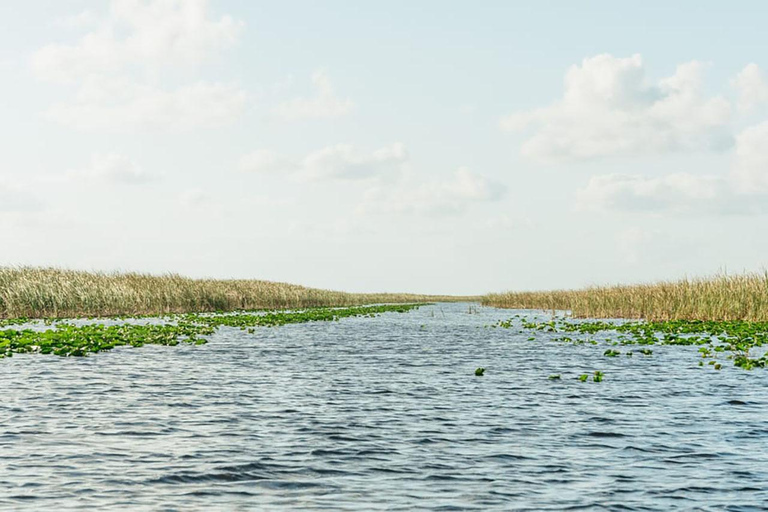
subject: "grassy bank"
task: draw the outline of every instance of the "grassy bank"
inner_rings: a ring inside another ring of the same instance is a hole
[[[144,315],[197,312],[347,306],[381,303],[418,303],[440,301],[455,301],[463,298],[410,294],[357,294],[309,288],[290,284],[256,280],[231,280],[193,279],[175,275],[154,275],[131,273],[100,273],[47,268],[19,267],[0,267],[0,318],[61,318],[85,316]]]
[[[485,295],[482,299],[483,304],[503,308],[557,310],[570,310],[574,317],[591,318],[621,318],[644,319],[654,321],[679,320],[695,320],[712,321],[739,320],[757,322],[768,322],[768,273],[758,274],[754,273],[731,276],[723,275],[714,277],[635,285],[597,286],[579,290],[564,290],[533,292],[511,292]]]

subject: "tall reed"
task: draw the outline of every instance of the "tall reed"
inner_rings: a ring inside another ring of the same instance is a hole
[[[460,299],[452,297],[406,294],[358,294],[310,288],[289,284],[257,280],[231,280],[193,279],[171,274],[161,276],[136,273],[123,273],[89,272],[51,268],[23,267],[0,267],[0,318],[27,317],[33,318],[151,314],[239,310],[244,309],[300,308],[326,306],[343,306],[380,303],[428,302]]]
[[[648,284],[608,286],[595,286],[579,290],[564,290],[533,292],[510,292],[485,295],[482,299],[482,304],[505,308],[560,310],[570,310],[575,317],[608,318],[641,318],[654,321],[675,319],[698,320],[731,320],[768,321],[768,273],[751,273],[738,275],[720,275],[708,278],[686,279]]]

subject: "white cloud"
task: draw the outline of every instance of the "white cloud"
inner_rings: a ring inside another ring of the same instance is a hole
[[[265,173],[290,172],[297,168],[298,164],[283,156],[271,150],[263,149],[259,149],[240,158],[238,165],[239,170],[243,172]]]
[[[737,190],[744,194],[768,194],[768,121],[746,129],[736,136],[736,153],[735,162],[732,168],[731,178]]]
[[[6,179],[0,178],[0,213],[20,213],[40,211],[43,207],[42,203],[30,189],[22,184],[11,181]]]
[[[218,127],[234,121],[245,108],[246,94],[238,85],[200,82],[168,89],[160,88],[147,82],[146,77],[155,75],[172,67],[198,63],[215,50],[227,47],[234,43],[244,24],[227,16],[210,20],[206,0],[113,0],[108,16],[97,18],[85,11],[66,22],[74,25],[90,23],[95,26],[75,44],[50,44],[36,51],[30,65],[39,78],[56,83],[72,83],[78,85],[75,99],[56,104],[48,110],[47,117],[66,126],[84,130],[128,131],[143,128],[179,130],[201,127]]]
[[[744,111],[750,110],[755,107],[768,102],[768,82],[757,65],[753,63],[746,66],[732,81],[732,85],[739,91],[739,108]]]
[[[155,65],[199,62],[212,51],[232,45],[236,40],[244,24],[227,16],[212,21],[208,16],[207,0],[112,0],[108,16],[98,21],[93,31],[87,33],[75,44],[50,44],[37,51],[32,58],[32,68],[39,77],[54,82],[73,82],[93,74],[110,73],[132,64]],[[94,23],[94,15],[85,12],[70,18],[71,23],[88,21]]]
[[[339,144],[326,147],[311,153],[300,159],[292,159],[266,149],[261,149],[241,157],[238,166],[240,170],[254,172],[285,172],[302,181],[333,180],[361,180],[397,174],[408,159],[408,153],[404,145],[399,142],[368,152],[348,144]]]
[[[350,180],[364,179],[396,172],[408,159],[408,154],[404,144],[396,143],[368,153],[360,151],[352,145],[342,144],[327,147],[306,156],[301,163],[300,177],[307,180],[335,179]]]
[[[152,176],[147,173],[134,161],[126,156],[115,153],[107,154],[94,154],[91,158],[91,163],[88,168],[80,170],[70,171],[67,175],[68,179],[83,180],[94,180],[103,181],[120,184],[142,184],[151,180]]]
[[[99,131],[104,130],[120,132],[146,128],[180,131],[201,127],[218,127],[226,125],[238,118],[246,105],[246,94],[238,86],[201,82],[168,91],[120,78],[92,77],[83,83],[75,100],[53,105],[46,114],[48,118],[63,125],[86,131]]]
[[[310,97],[298,97],[280,104],[274,108],[274,113],[285,120],[292,121],[308,119],[335,118],[349,114],[354,108],[354,103],[349,99],[339,98],[336,94],[330,79],[325,71],[319,70],[312,75],[312,83],[316,93]]]
[[[368,187],[357,210],[357,214],[382,213],[455,213],[463,211],[469,204],[499,200],[506,192],[505,186],[463,167],[456,169],[449,180],[421,180],[408,171],[409,154],[403,143],[394,143],[372,151],[364,151],[352,145],[340,144],[326,147],[298,159],[291,159],[269,150],[261,149],[240,158],[238,166],[241,171],[283,173],[301,181],[356,181],[365,183]]]
[[[72,30],[79,30],[95,26],[99,21],[99,16],[89,10],[82,10],[80,13],[59,18],[55,20],[52,25]]]
[[[720,198],[723,187],[728,185],[721,178],[710,176],[699,176],[686,173],[678,173],[659,177],[647,177],[636,175],[613,174],[593,176],[585,188],[577,191],[576,209],[584,211],[611,211],[615,210],[652,212],[662,210],[685,211],[712,204]]]
[[[764,214],[768,209],[768,122],[746,129],[736,137],[736,151],[730,171],[721,175],[698,175],[687,173],[674,173],[657,177],[649,177],[638,175],[610,174],[593,176],[585,187],[576,192],[576,209],[582,211],[607,212],[683,213],[688,214]]]
[[[502,119],[500,126],[507,130],[534,130],[521,149],[524,156],[539,161],[558,161],[583,160],[613,155],[642,155],[706,149],[724,149],[732,143],[727,127],[731,110],[729,102],[721,97],[705,98],[702,89],[702,74],[705,64],[695,61],[679,65],[674,75],[651,85],[645,77],[645,70],[640,54],[625,59],[604,54],[584,59],[582,63],[571,67],[565,76],[565,90],[563,98],[550,106],[526,112],[515,113]]]
[[[409,175],[393,186],[378,185],[369,189],[357,210],[358,214],[381,213],[387,214],[394,213],[404,214],[409,213],[432,214],[454,214],[462,212],[469,204],[497,200],[504,196],[506,189],[502,184],[493,181],[464,167],[457,169],[449,180],[420,181]]]

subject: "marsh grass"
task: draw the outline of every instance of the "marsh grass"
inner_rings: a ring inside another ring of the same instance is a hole
[[[406,294],[357,294],[310,288],[297,285],[257,280],[232,280],[192,279],[173,274],[159,276],[150,274],[89,272],[51,268],[25,267],[0,267],[0,318],[67,318],[83,316],[146,315],[197,312],[349,306],[383,303],[416,303],[463,300],[467,298]]]
[[[533,292],[511,292],[485,295],[481,300],[484,305],[504,308],[554,310],[569,310],[575,318],[622,318],[661,321],[679,319],[713,321],[738,320],[761,322],[768,322],[768,272],[736,275],[719,275],[714,277],[633,285],[597,286],[579,290],[568,290]]]

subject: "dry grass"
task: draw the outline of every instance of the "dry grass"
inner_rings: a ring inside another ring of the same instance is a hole
[[[531,292],[513,292],[485,295],[481,301],[486,305],[507,308],[554,310],[570,310],[575,317],[605,318],[640,318],[656,321],[676,319],[695,320],[731,320],[768,321],[768,273],[758,274],[754,273],[733,276],[721,275],[715,277],[635,285],[599,286],[578,290]]]
[[[289,284],[255,280],[230,280],[192,279],[174,275],[159,276],[134,273],[99,273],[48,268],[18,267],[0,267],[0,318],[28,317],[33,318],[126,315],[145,315],[192,312],[223,311],[246,309],[298,308],[327,306],[343,306],[380,303],[428,302],[463,299],[459,297],[450,297],[408,294],[356,294],[316,289]]]

